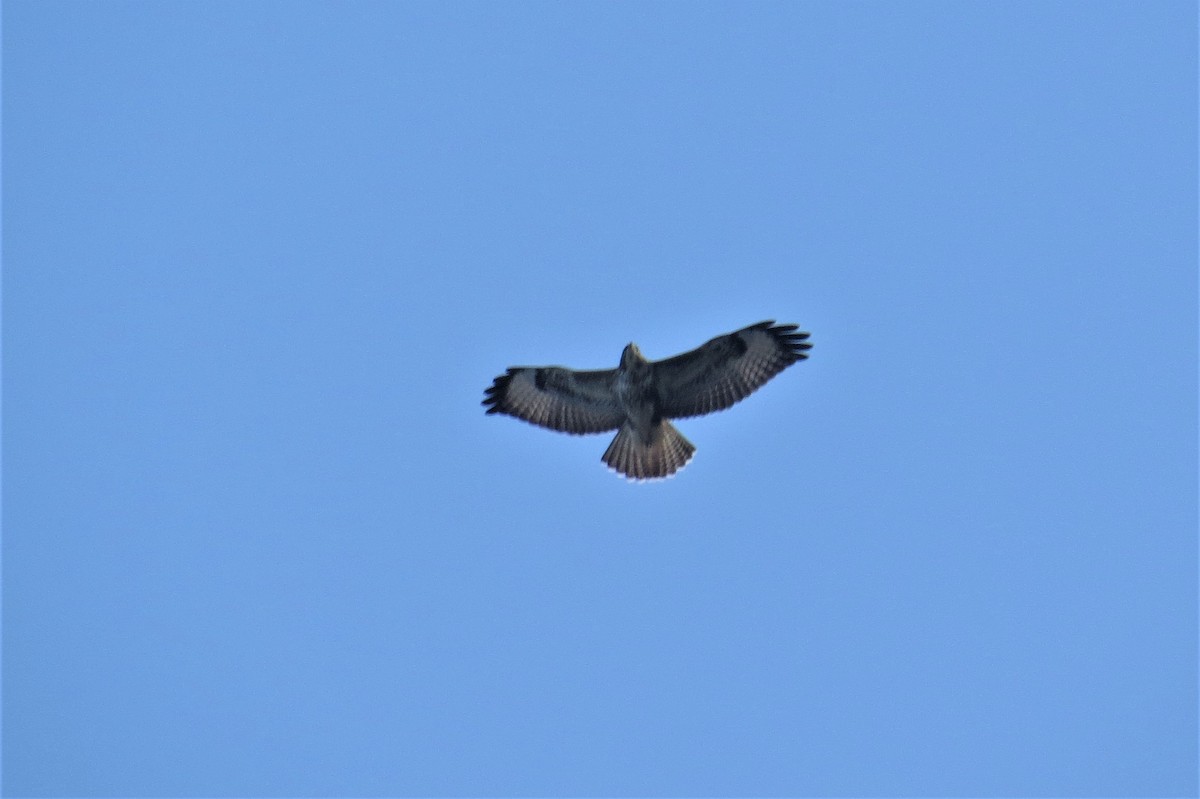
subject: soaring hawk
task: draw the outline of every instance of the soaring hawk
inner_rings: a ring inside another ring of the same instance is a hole
[[[696,349],[661,361],[648,361],[634,342],[625,346],[617,369],[578,371],[557,366],[508,368],[486,391],[484,402],[488,414],[503,413],[560,432],[583,434],[619,430],[601,459],[609,467],[633,481],[669,477],[690,462],[696,448],[668,420],[696,416],[725,409],[751,394],[791,364],[807,358],[809,333],[799,332],[797,324],[777,325],[771,319],[713,339]]]

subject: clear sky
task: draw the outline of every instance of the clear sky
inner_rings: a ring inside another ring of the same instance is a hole
[[[581,3],[9,2],[3,8],[3,790],[10,796],[502,795],[1177,796],[1197,793],[1197,11],[1194,2]],[[657,359],[769,317],[812,331],[812,356],[730,411],[677,425],[699,448],[691,465],[666,483],[629,485],[599,462],[610,436],[569,437],[482,412],[483,389],[510,364],[612,367],[629,340]]]

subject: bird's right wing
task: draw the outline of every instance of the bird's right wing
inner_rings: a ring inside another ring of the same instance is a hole
[[[575,434],[596,433],[619,428],[625,417],[613,389],[616,370],[578,371],[552,366],[548,367],[512,367],[503,375],[498,376],[487,390],[482,404],[487,406],[487,414],[503,413],[554,430]]]
[[[788,366],[807,357],[809,333],[798,331],[797,324],[777,325],[772,321],[765,321],[713,339],[696,349],[652,364],[659,388],[662,414],[670,418],[696,416],[727,408],[751,394]]]

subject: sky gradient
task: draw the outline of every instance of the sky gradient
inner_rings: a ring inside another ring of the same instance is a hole
[[[763,796],[1183,796],[1197,793],[1197,13],[1195,3],[602,3],[8,2],[3,5],[3,787],[6,796],[758,795]],[[510,364],[614,367],[626,342],[660,359],[765,318],[811,331],[812,355],[731,411],[677,424],[698,449],[693,462],[669,482],[629,485],[599,463],[609,437],[569,437],[482,413],[483,389]]]

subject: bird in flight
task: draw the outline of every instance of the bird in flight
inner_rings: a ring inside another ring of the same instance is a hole
[[[691,351],[658,361],[648,361],[634,342],[625,346],[617,369],[581,371],[558,366],[510,367],[485,392],[486,414],[506,414],[549,429],[574,434],[619,431],[601,458],[606,465],[632,481],[669,477],[689,463],[696,449],[668,420],[702,415],[728,408],[748,396],[790,365],[807,357],[809,334],[793,324],[779,325],[769,320],[717,337]]]

